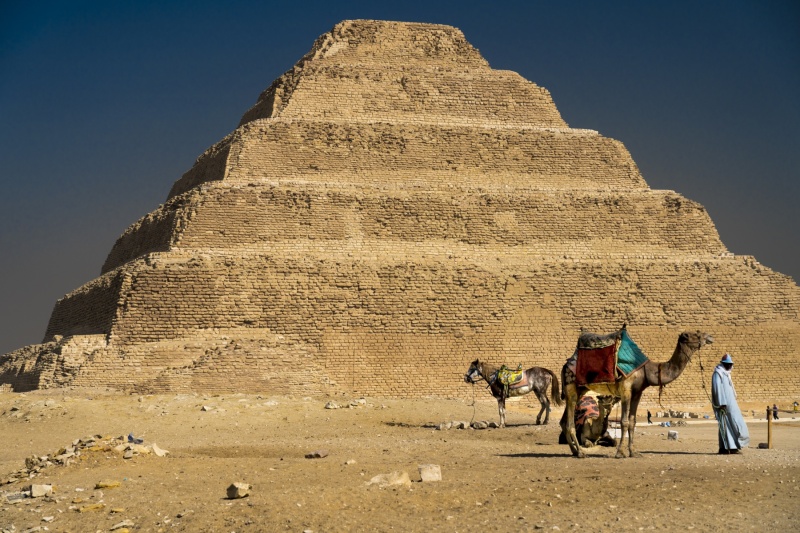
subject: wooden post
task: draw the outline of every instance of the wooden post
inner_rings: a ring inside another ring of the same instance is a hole
[[[772,449],[772,415],[771,408],[767,407],[768,434],[767,443],[767,447],[768,449]]]

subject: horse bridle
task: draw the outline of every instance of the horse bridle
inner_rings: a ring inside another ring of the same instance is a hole
[[[471,366],[469,371],[465,375],[465,381],[474,385],[479,379],[483,379],[487,384],[487,388],[491,387],[491,386],[494,381],[487,377],[483,375],[483,372],[480,367],[475,366]],[[496,374],[494,374],[494,375],[496,379]],[[477,378],[475,377],[477,374]]]

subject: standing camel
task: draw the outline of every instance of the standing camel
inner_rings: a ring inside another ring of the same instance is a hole
[[[713,336],[698,331],[680,333],[675,351],[669,361],[662,363],[656,363],[649,361],[626,377],[618,377],[614,383],[607,383],[585,386],[579,390],[575,382],[575,374],[566,364],[562,370],[563,390],[566,401],[566,413],[573,413],[579,398],[588,389],[604,395],[612,395],[621,399],[621,434],[617,448],[616,458],[624,458],[623,443],[627,432],[628,438],[628,449],[630,457],[638,457],[642,455],[634,449],[634,435],[637,408],[643,391],[650,386],[664,386],[678,378],[689,362],[694,353],[706,344],[713,343]],[[585,454],[576,436],[574,416],[566,416],[566,427],[562,427],[574,456],[583,458]]]
[[[521,380],[508,388],[498,378],[498,369],[481,362],[476,358],[471,364],[464,378],[465,382],[473,384],[482,379],[487,382],[493,396],[497,399],[500,418],[500,427],[505,427],[505,398],[510,397],[521,396],[533,391],[541,404],[541,408],[537,416],[536,424],[540,426],[542,413],[545,413],[544,425],[548,425],[550,412],[550,400],[547,394],[547,389],[552,388],[550,397],[557,407],[562,405],[562,398],[559,389],[559,380],[552,371],[541,367],[533,367],[523,371]]]

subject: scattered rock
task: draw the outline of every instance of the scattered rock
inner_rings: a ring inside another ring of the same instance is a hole
[[[252,487],[248,484],[240,482],[235,482],[230,485],[227,489],[227,499],[236,499],[243,498],[249,495],[249,492]]]
[[[411,481],[407,471],[399,472],[395,471],[387,474],[380,474],[373,477],[366,485],[376,485],[381,488],[392,486],[402,486],[411,487]]]
[[[487,429],[489,426],[487,422],[483,421],[477,421],[472,424],[472,428],[479,430]]]
[[[330,401],[325,404],[325,409],[339,409],[340,407],[336,402]]]
[[[29,490],[31,498],[37,498],[47,496],[52,494],[52,485],[46,484],[32,484]]]
[[[18,492],[14,493],[6,494],[6,503],[16,503],[30,496],[28,492]]]
[[[152,452],[158,457],[162,457],[166,456],[169,452],[169,451],[162,449],[155,443],[153,443],[152,446]]]
[[[86,505],[77,509],[78,513],[90,512],[94,512],[99,511],[105,508],[105,503],[95,503],[93,504]]]
[[[347,465],[351,465],[356,464],[356,460],[352,459],[349,459],[343,464]]]
[[[678,432],[673,430],[669,430],[667,436],[668,440],[678,440]]]
[[[123,528],[128,528],[136,526],[132,520],[125,520],[123,521],[118,523],[114,525],[109,528],[110,531],[114,531]]]
[[[328,456],[328,451],[326,450],[316,450],[316,451],[309,453],[305,455],[305,458],[310,459],[319,458],[323,458]]]
[[[119,481],[103,481],[96,483],[95,488],[96,489],[103,489],[116,488],[121,486],[121,482]]]
[[[213,408],[205,405],[201,407],[201,411],[206,412],[213,410],[211,409]]]
[[[496,429],[500,428],[499,424],[496,422],[493,421],[488,423],[488,427],[491,428]]]
[[[420,465],[418,467],[422,482],[442,481],[441,469],[440,465],[430,464],[426,464]]]
[[[123,455],[123,459],[131,459],[134,455],[133,451],[131,449],[127,449],[124,453]]]

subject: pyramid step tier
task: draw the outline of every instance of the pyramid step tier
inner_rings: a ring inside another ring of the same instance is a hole
[[[415,246],[440,247],[463,244],[494,245],[497,256],[519,254],[513,250],[522,245],[530,257],[637,254],[674,255],[692,254],[719,255],[728,253],[704,207],[671,191],[640,190],[636,191],[527,190],[480,192],[463,190],[407,191],[298,184],[292,187],[256,183],[243,186],[214,185],[179,196],[130,227],[118,240],[104,264],[103,273],[145,254],[183,248],[218,250],[264,250],[284,241],[305,240],[320,243],[335,241],[359,254],[404,242],[415,242]]]
[[[589,130],[554,129],[514,127],[485,127],[421,123],[347,122],[270,119],[255,121],[241,127],[201,155],[193,167],[174,184],[168,196],[172,198],[204,183],[219,181],[235,183],[302,181],[380,187],[435,189],[449,187],[470,187],[478,183],[487,188],[526,188],[547,187],[596,189],[607,188],[643,189],[648,187],[624,144]]]
[[[265,118],[377,121],[416,123],[422,121],[479,126],[492,123],[546,127],[568,127],[556,107],[549,92],[512,71],[492,70],[451,71],[435,67],[390,69],[357,64],[349,65],[336,64],[306,67],[301,73],[291,72],[278,79],[243,116],[239,125]]]
[[[324,331],[362,328],[377,332],[403,332],[412,335],[499,327],[526,306],[537,306],[559,318],[553,324],[566,329],[613,323],[664,324],[680,327],[695,323],[722,323],[733,325],[785,322],[797,325],[800,291],[791,279],[744,257],[667,259],[583,259],[537,260],[521,255],[512,265],[503,265],[504,258],[485,255],[485,263],[455,256],[426,256],[410,244],[394,247],[392,254],[352,256],[345,251],[337,255],[327,248],[295,250],[285,255],[252,253],[206,254],[196,252],[153,254],[106,274],[64,297],[56,304],[45,339],[76,334],[108,334],[114,344],[127,345],[183,337],[195,330],[237,327],[265,328],[275,333],[317,342]]]

